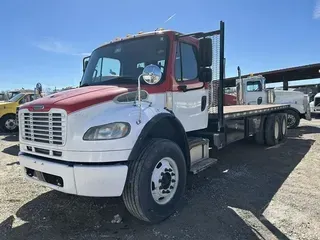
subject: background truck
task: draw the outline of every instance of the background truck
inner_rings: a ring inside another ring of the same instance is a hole
[[[162,30],[139,34],[110,42],[99,47],[93,51],[85,68],[79,88],[53,94],[24,105],[19,109],[20,145],[19,161],[26,179],[65,193],[95,197],[113,197],[122,196],[125,204],[130,213],[141,220],[154,223],[164,220],[175,211],[186,188],[187,172],[197,173],[216,163],[214,151],[210,152],[210,148],[220,149],[232,142],[249,137],[254,137],[259,144],[275,145],[287,137],[287,111],[289,106],[280,104],[224,106],[223,80],[224,76],[224,23],[221,21],[219,30],[203,33],[182,34],[174,31]]]
[[[34,87],[34,92],[33,96],[30,100],[32,101],[39,98],[43,97],[44,95],[42,91],[42,85],[41,83],[37,83],[35,89]],[[15,123],[18,128],[19,125],[19,121],[18,114],[20,106],[19,104],[16,108],[15,119]],[[30,101],[26,101],[21,103],[22,104],[29,102]]]
[[[310,107],[311,113],[315,115],[319,115],[320,113],[320,93],[318,93],[313,97],[313,101],[310,102]]]
[[[33,92],[29,92],[25,91],[14,95],[14,96],[7,101],[0,102],[0,128],[7,132],[12,132],[17,130],[16,117],[16,111],[18,106],[25,103],[35,100],[38,96]]]
[[[0,93],[0,102],[3,102],[7,100],[7,95],[4,93]]]
[[[237,97],[237,104],[248,104],[246,105],[255,104],[259,105],[262,104],[266,104],[269,102],[276,104],[289,104],[290,108],[287,110],[288,118],[288,128],[295,128],[299,125],[301,117],[310,121],[311,119],[309,100],[307,95],[301,92],[293,91],[270,89],[266,88],[265,79],[262,75],[252,76],[245,78],[241,78],[240,68],[238,68],[238,73],[239,77],[236,81]]]

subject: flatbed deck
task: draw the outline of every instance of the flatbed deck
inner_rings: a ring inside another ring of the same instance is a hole
[[[276,111],[285,109],[289,107],[289,105],[279,104],[266,104],[264,105],[240,105],[224,106],[224,117],[225,119],[232,118],[249,116],[259,114],[270,112],[276,112]],[[215,118],[217,114],[213,113],[214,109],[209,109],[209,114],[210,118]]]

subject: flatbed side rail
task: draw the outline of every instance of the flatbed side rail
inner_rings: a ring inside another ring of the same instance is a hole
[[[276,106],[269,107],[257,109],[238,111],[225,111],[224,118],[227,119],[237,118],[251,116],[263,114],[269,113],[276,112],[280,110],[284,110],[289,108],[291,106],[289,105],[280,105]]]

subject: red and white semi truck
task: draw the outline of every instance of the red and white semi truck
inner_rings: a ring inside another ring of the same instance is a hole
[[[275,145],[287,136],[287,116],[285,112],[289,105],[248,105],[224,106],[223,92],[224,23],[220,22],[220,30],[204,33],[182,34],[174,31],[162,30],[134,35],[102,45],[93,51],[87,64],[79,88],[53,94],[24,105],[19,110],[19,133],[20,147],[19,160],[26,179],[65,193],[94,197],[113,197],[122,196],[125,204],[130,213],[141,220],[154,223],[164,220],[174,212],[186,188],[186,180],[188,172],[197,173],[217,162],[214,156],[209,156],[210,147],[220,149],[237,140],[253,136],[259,144]]]

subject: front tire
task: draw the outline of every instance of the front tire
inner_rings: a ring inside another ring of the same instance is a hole
[[[297,128],[300,123],[300,117],[298,113],[296,111],[292,110],[288,109],[290,110],[287,110],[288,119],[287,122],[288,128],[293,129],[293,128]]]
[[[156,223],[168,218],[176,209],[179,202],[185,190],[187,173],[186,162],[183,153],[177,144],[167,139],[151,139],[148,144],[142,152],[139,158],[129,163],[129,168],[127,182],[123,194],[123,199],[127,209],[131,214],[139,219],[147,222]]]
[[[15,115],[11,114],[7,115],[5,115],[5,116],[1,118],[0,125],[2,129],[6,132],[13,132],[17,130],[17,127],[15,119]]]

